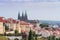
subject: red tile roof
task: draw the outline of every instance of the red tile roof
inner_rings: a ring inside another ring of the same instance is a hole
[[[31,24],[23,21],[20,21],[20,24],[23,25],[29,25]]]
[[[14,23],[18,22],[16,20],[12,20],[13,24]]]
[[[3,18],[5,17],[0,17],[0,22],[3,22],[5,20]]]
[[[5,20],[2,22],[6,23],[10,23],[10,21],[9,20]]]
[[[14,18],[9,18],[6,20],[12,21],[13,19]]]

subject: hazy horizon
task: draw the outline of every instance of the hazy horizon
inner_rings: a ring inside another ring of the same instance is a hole
[[[0,16],[3,16],[7,18],[11,17],[17,19],[18,15],[18,13],[19,11],[21,15],[23,11],[24,13],[26,10],[28,17],[28,19],[32,19],[41,20],[47,20],[60,21],[60,1],[58,0],[48,0],[50,1],[46,0],[0,0]]]

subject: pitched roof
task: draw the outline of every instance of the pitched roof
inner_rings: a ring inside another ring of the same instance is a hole
[[[20,21],[20,24],[23,25],[29,25],[31,24],[24,21]]]
[[[14,23],[18,22],[16,20],[12,20],[13,24]]]
[[[10,21],[9,20],[5,20],[2,22],[6,23],[10,23]]]
[[[5,17],[0,17],[0,22],[3,22],[5,20],[3,18]]]

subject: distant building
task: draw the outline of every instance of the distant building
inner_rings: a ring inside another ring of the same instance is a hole
[[[53,28],[58,28],[60,26],[56,25],[53,25]]]
[[[6,19],[3,21],[5,25],[8,25],[6,26],[10,29],[6,31],[7,35],[9,33],[14,33],[15,30],[18,30],[19,33],[24,32],[29,32],[31,30],[29,29],[33,27],[33,23],[32,25],[31,23],[19,20],[16,20],[12,18],[7,18],[9,19]]]
[[[20,11],[18,14],[18,20],[25,21],[29,20],[28,19],[26,11],[25,12],[24,14],[22,11],[22,16],[20,16]]]
[[[27,22],[34,24],[39,22],[39,20],[29,20],[27,14],[26,10],[24,13],[22,11],[22,16],[20,16],[20,12],[18,12],[18,20],[24,21]]]
[[[15,30],[18,30],[19,33],[21,33],[20,23],[21,22],[12,18],[7,18],[9,19],[4,20],[5,25],[7,25],[9,29],[9,30],[6,31],[7,35],[9,33],[14,33]]]
[[[40,33],[42,36],[43,37],[49,37],[50,36],[50,32],[47,30],[41,30]]]

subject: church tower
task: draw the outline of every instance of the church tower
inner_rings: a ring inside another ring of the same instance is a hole
[[[18,12],[18,20],[24,21],[28,21],[28,19],[26,11],[25,12],[24,14],[22,11],[22,16],[20,16],[20,12]]]
[[[20,12],[18,12],[18,20],[20,20]]]
[[[25,21],[29,20],[28,19],[27,12],[25,10]]]
[[[20,16],[20,12],[18,12],[18,20],[22,20],[22,16]]]
[[[23,11],[22,14],[22,19],[24,22],[25,19]]]

